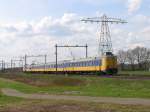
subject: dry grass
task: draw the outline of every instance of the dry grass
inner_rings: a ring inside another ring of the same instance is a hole
[[[32,105],[32,107],[28,108],[30,107],[22,108],[9,108],[2,111],[0,112],[94,112],[94,111],[89,109],[80,107],[81,106],[73,105]],[[107,112],[105,111],[98,111],[101,112]],[[110,110],[109,112],[111,112]]]
[[[82,86],[83,84],[83,87],[86,83],[86,81],[84,80],[78,79],[80,78],[65,77],[63,76],[57,77],[49,75],[44,75],[46,76],[40,75],[38,74],[37,76],[36,74],[31,76],[32,75],[22,74],[21,75],[17,74],[13,73],[15,74],[8,73],[10,74],[0,74],[0,77],[10,79],[16,81],[25,83],[33,86],[42,87],[58,86]]]
[[[64,78],[59,79],[61,78],[54,79],[52,82],[53,85],[60,86],[81,86],[85,84],[85,81],[84,81],[80,79],[73,78],[69,77],[62,77]]]
[[[0,107],[0,112],[148,112],[150,111],[150,107],[137,105],[125,105],[109,104],[91,103],[80,102],[66,101],[27,101],[17,105],[12,105],[2,109]]]

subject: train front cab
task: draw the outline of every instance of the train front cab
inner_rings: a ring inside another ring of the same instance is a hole
[[[117,56],[114,56],[111,52],[107,52],[109,53],[106,53],[106,55],[102,57],[102,62],[101,71],[106,74],[111,74],[109,75],[117,74],[118,70],[117,63]]]

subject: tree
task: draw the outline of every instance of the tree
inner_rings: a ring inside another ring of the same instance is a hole
[[[138,65],[138,69],[141,69],[142,67],[142,63],[146,61],[147,59],[147,52],[148,50],[146,48],[142,47],[136,47],[136,48],[132,50],[134,58],[135,58],[135,61]]]
[[[118,53],[117,58],[118,56],[118,62],[121,66],[121,69],[124,70],[124,66],[127,60],[127,52],[122,50],[119,50]]]
[[[149,70],[150,68],[150,49],[143,47],[137,47],[133,49],[129,49],[126,51],[120,50],[117,55],[118,57],[118,61],[121,66],[121,69],[124,70],[125,65],[131,69],[132,70],[138,69],[139,70]]]
[[[135,58],[133,53],[132,50],[129,49],[127,52],[127,63],[131,65],[131,69],[134,70],[135,70],[134,63],[135,65]]]

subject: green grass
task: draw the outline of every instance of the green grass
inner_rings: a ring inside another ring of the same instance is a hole
[[[131,75],[138,76],[143,75],[150,76],[150,71],[121,71],[117,74],[124,75]]]
[[[48,85],[44,87],[45,86],[37,86],[29,85],[24,83],[0,79],[0,88],[10,88],[14,89],[27,93],[40,93],[59,94],[66,94],[70,93],[70,95],[77,95],[96,96],[116,97],[124,97],[143,98],[150,98],[150,80],[142,80],[128,79],[112,78],[108,78],[92,76],[70,76],[66,77],[62,75],[57,75],[59,76],[53,75],[45,75],[33,74],[35,75],[29,74],[20,74],[20,76],[15,76],[17,77],[26,78],[24,77],[32,79],[35,83],[42,81],[48,83]],[[77,84],[75,84],[75,81],[77,81]],[[67,84],[66,82],[67,80]],[[79,83],[80,81],[80,85]]]
[[[22,98],[11,97],[3,95],[1,91],[0,92],[0,108],[4,107],[10,104],[18,103],[22,101]],[[1,88],[0,87],[0,89],[1,89]]]
[[[5,88],[10,88],[18,90],[27,93],[39,93],[60,94],[65,94],[66,92],[70,92],[70,95],[79,95],[96,96],[117,97],[124,97],[145,98],[150,98],[150,80],[145,80],[114,78],[109,78],[94,76],[78,76],[74,75],[66,77],[67,76],[59,75],[48,75],[32,74],[28,74],[20,73],[18,74],[12,74],[10,77],[10,74],[4,74],[0,75],[0,85],[0,89]],[[75,105],[77,109],[79,107],[84,110],[85,109],[96,111],[103,110],[108,110],[116,112],[149,112],[150,108],[150,107],[142,106],[125,105],[109,104],[86,103],[82,102],[55,101],[51,101],[27,100],[19,98],[14,97],[10,97],[3,95],[0,91],[0,110],[7,110],[8,105],[11,109],[18,107],[21,107],[24,111],[24,109],[34,107],[35,107],[36,110],[38,106],[40,108],[38,109],[52,107],[56,105],[58,108],[62,105]],[[19,81],[12,81],[16,79]],[[41,84],[43,86],[38,86]],[[72,91],[76,91],[77,92],[72,92]]]
[[[0,107],[6,106],[10,104],[13,104],[18,103],[24,100],[21,98],[12,97],[6,96],[2,94],[0,94]]]

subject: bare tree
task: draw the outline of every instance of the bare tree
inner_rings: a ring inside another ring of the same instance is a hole
[[[132,70],[138,69],[139,70],[146,70],[150,69],[150,49],[142,47],[137,47],[134,49],[130,49],[126,51],[120,50],[118,53],[118,61],[121,66],[122,70],[124,70],[124,66],[126,65],[128,67]]]
[[[131,69],[134,70],[135,70],[135,65],[134,67],[135,62],[135,58],[133,53],[132,50],[129,49],[127,52],[127,63],[131,65]]]
[[[118,52],[118,56],[117,54],[118,60],[119,65],[120,64],[122,70],[124,70],[124,66],[127,61],[127,52],[122,50],[121,50],[119,51]]]
[[[142,63],[146,61],[147,55],[147,49],[143,47],[136,47],[136,48],[132,50],[133,55],[135,59],[135,63],[139,64],[138,65],[138,69],[142,68]]]

